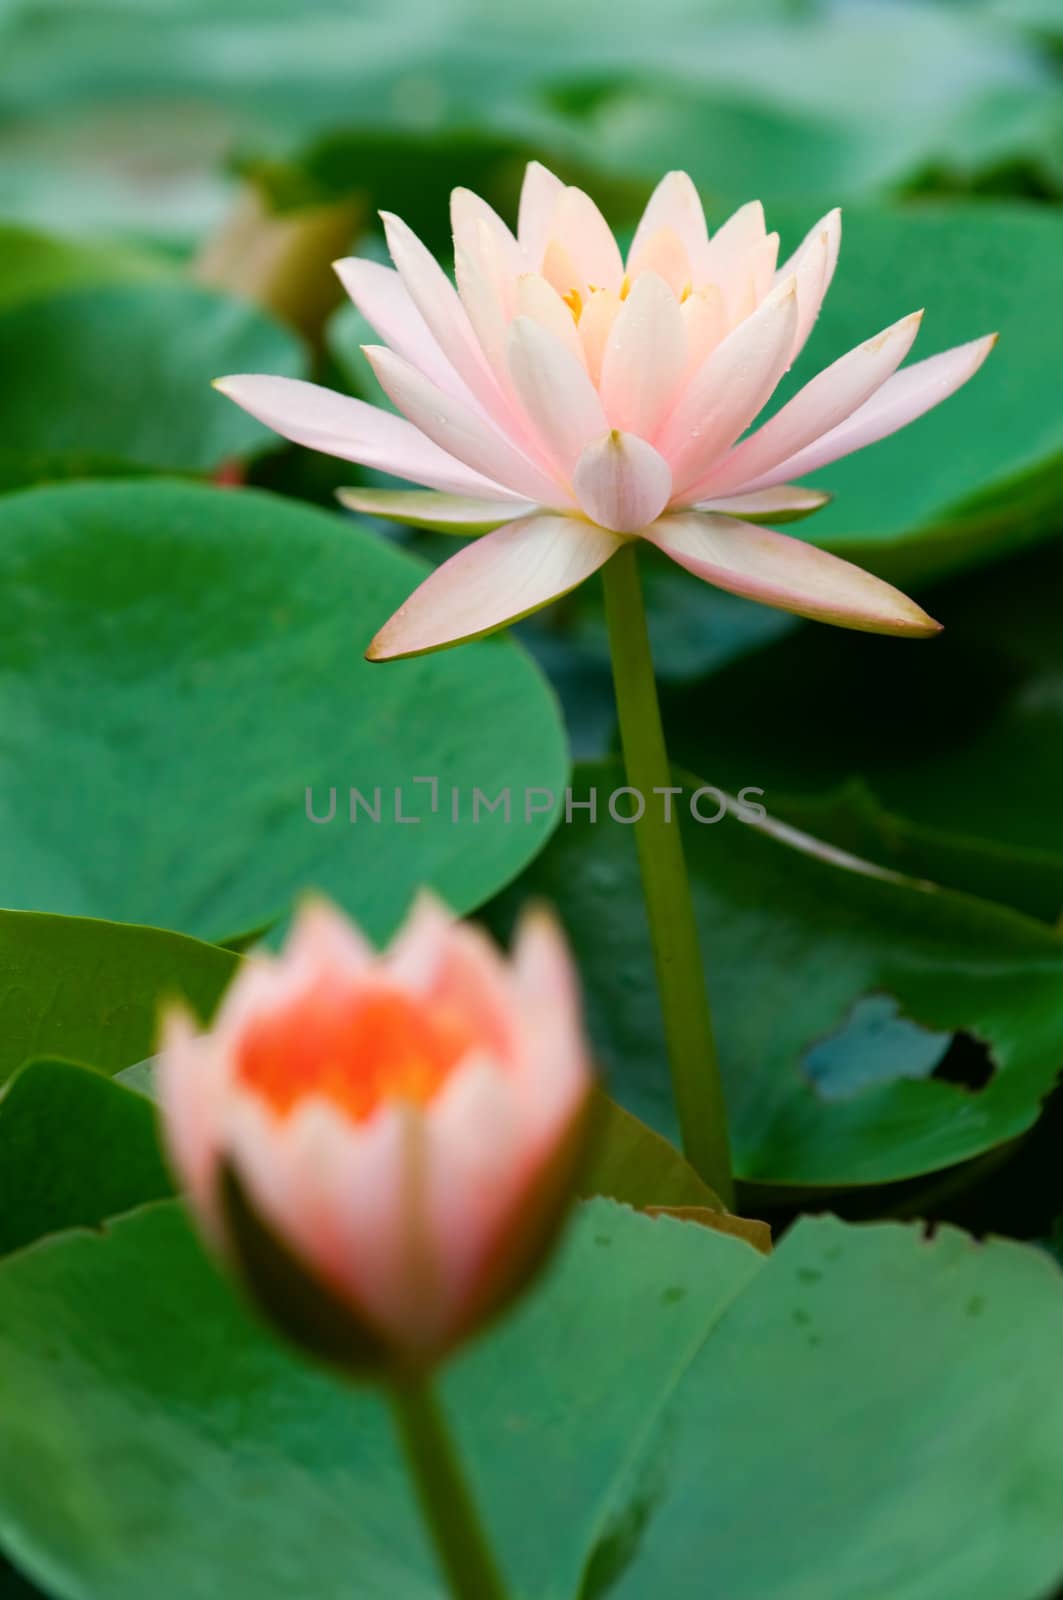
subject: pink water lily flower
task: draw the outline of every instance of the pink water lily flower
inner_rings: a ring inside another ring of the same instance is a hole
[[[743,206],[710,237],[695,186],[684,172],[669,172],[652,195],[625,258],[591,198],[532,162],[524,179],[516,237],[485,201],[461,188],[451,196],[457,287],[401,219],[382,214],[395,270],[360,258],[336,263],[349,294],[385,343],[365,348],[374,372],[402,417],[300,381],[248,374],[219,381],[222,391],[290,440],[411,480],[431,490],[345,491],[345,504],[375,515],[464,534],[492,530],[434,571],[382,629],[368,652],[374,660],[416,654],[490,632],[568,592],[606,562],[625,539],[643,538],[690,572],[725,590],[815,619],[873,632],[926,636],[939,627],[920,607],[885,582],[813,546],[760,525],[807,514],[828,497],[793,481],[897,430],[949,396],[980,368],[996,336],[978,339],[898,371],[919,331],[920,311],[880,331],[823,370],[759,428],[747,432],[806,343],[835,269],[840,240],[840,213],[825,215],[781,268],[759,201]]]
[[[341,913],[318,901],[302,909],[282,956],[254,955],[245,961],[206,1033],[178,1006],[165,1017],[159,1081],[165,1138],[194,1214],[210,1243],[238,1267],[258,1302],[283,1329],[319,1353],[353,1370],[408,1371],[428,1367],[491,1315],[520,1287],[556,1231],[571,1190],[591,1081],[573,969],[557,926],[544,910],[525,916],[508,963],[484,935],[455,921],[436,900],[424,896],[387,952],[378,955]]]

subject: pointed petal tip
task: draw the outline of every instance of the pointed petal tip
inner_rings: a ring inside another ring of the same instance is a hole
[[[383,637],[386,629],[381,629],[368,646],[364,653],[364,659],[368,662],[375,663],[389,659],[386,643]]]

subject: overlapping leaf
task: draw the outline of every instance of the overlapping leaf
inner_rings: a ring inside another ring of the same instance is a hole
[[[1063,1568],[1058,1502],[1063,1489],[1063,1414],[1054,1375],[1063,1328],[1060,1270],[1041,1252],[999,1241],[983,1247],[948,1229],[929,1244],[915,1228],[848,1228],[827,1218],[802,1222],[772,1258],[697,1225],[644,1217],[602,1200],[581,1209],[560,1259],[520,1312],[458,1363],[445,1388],[516,1597],[553,1600],[604,1594],[677,1600],[711,1589],[733,1600],[809,1600],[866,1590],[868,1574],[892,1600],[1027,1600],[1048,1592]],[[256,1327],[205,1263],[172,1201],[112,1222],[104,1235],[71,1233],[17,1254],[0,1267],[0,1534],[15,1560],[60,1600],[202,1600],[223,1592],[231,1600],[341,1600],[433,1600],[442,1593],[407,1495],[382,1401],[303,1367]]]
[[[776,1184],[839,1185],[886,1182],[953,1164],[1015,1137],[1031,1126],[1063,1063],[1063,942],[1041,925],[997,907],[839,857],[830,847],[766,823],[691,821],[690,781],[672,803],[684,834],[722,1056],[737,1171],[746,1179]],[[592,1032],[617,1099],[660,1130],[675,1134],[666,1056],[631,827],[611,817],[606,801],[625,781],[619,765],[579,767],[573,784],[579,799],[597,790],[598,820],[578,808],[494,914],[503,925],[522,894],[544,895],[558,904],[574,943],[588,997]],[[719,796],[705,793],[696,804],[705,819],[719,815]],[[821,1066],[824,1042],[831,1042],[829,1071]],[[888,1024],[885,1050],[875,1037]]]

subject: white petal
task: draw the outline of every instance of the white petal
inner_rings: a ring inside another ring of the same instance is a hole
[[[515,277],[529,266],[521,248],[508,227],[489,204],[473,192],[460,186],[452,191],[450,205],[452,227],[455,245],[462,245],[474,252],[485,230],[498,250],[499,256],[511,276]]]
[[[578,328],[571,311],[551,284],[538,273],[524,273],[517,283],[517,315],[532,317],[572,352],[582,364],[586,365],[586,359]]]
[[[814,226],[793,254],[776,274],[780,282],[792,274],[797,279],[798,305],[798,326],[791,360],[795,360],[805,344],[814,325],[833,276],[838,257],[841,237],[841,212],[836,207]]]
[[[496,415],[505,400],[484,356],[459,295],[432,254],[401,219],[389,213],[381,212],[390,253],[406,287],[440,348],[488,414]]]
[[[637,532],[655,520],[668,503],[672,487],[672,476],[667,462],[647,441],[635,435],[612,430],[583,450],[574,472],[574,486],[579,503],[588,517],[599,526],[621,533]]]
[[[564,246],[581,274],[582,282],[592,288],[611,288],[619,291],[624,271],[623,260],[612,232],[598,208],[586,193],[573,186],[563,191],[556,204],[550,225],[550,234]]]
[[[505,498],[513,492],[449,454],[402,417],[302,380],[262,375],[236,375],[217,380],[214,386],[262,422],[295,443],[446,492]]]
[[[679,302],[667,284],[653,272],[645,272],[636,281],[613,324],[604,350],[599,389],[602,404],[610,426],[651,440],[673,404],[687,363],[687,336]]]
[[[550,221],[557,202],[564,189],[563,182],[538,161],[528,162],[521,191],[518,214],[518,239],[529,263],[535,270],[539,270],[547,240]]]
[[[838,425],[761,476],[750,487],[770,486],[780,479],[804,475],[894,433],[952,395],[979,370],[999,337],[993,334],[946,351],[897,372],[884,383],[873,396]]]
[[[332,263],[333,267],[350,297],[382,341],[422,371],[443,390],[465,400],[470,406],[478,407],[478,401],[442,351],[396,270],[373,261],[357,258],[350,258]]]
[[[563,491],[503,435],[455,398],[445,394],[408,363],[384,346],[364,347],[374,370],[386,393],[412,423],[448,453],[522,497],[549,504],[564,500]]]
[[[747,282],[758,246],[762,245],[766,235],[764,212],[760,201],[752,201],[743,206],[730,217],[710,239],[703,258],[701,287],[706,282],[716,284],[723,292],[725,300],[730,300],[737,286]]]
[[[648,203],[636,230],[628,256],[629,270],[634,271],[640,251],[653,235],[663,229],[669,229],[679,237],[685,247],[696,284],[702,283],[707,276],[705,265],[708,242],[708,232],[700,199],[692,179],[684,171],[671,171],[661,179]]]
[[[760,308],[728,335],[710,355],[692,379],[655,442],[672,467],[675,495],[685,494],[701,480],[764,406],[786,369],[797,317],[795,284],[792,279],[768,296]]]
[[[517,317],[510,327],[507,343],[509,369],[518,396],[547,452],[561,474],[568,476],[585,445],[609,428],[601,402],[584,366],[572,352],[539,323],[530,317]]]
[[[433,493],[429,491],[372,489],[356,487],[337,490],[337,496],[343,505],[354,511],[415,527],[467,536],[486,532],[506,522],[528,515],[536,509],[535,504],[521,500],[490,500]]]
[[[905,317],[840,358],[816,376],[770,420],[741,444],[711,474],[711,497],[755,483],[845,419],[886,381],[910,350],[920,325],[922,311]]]
[[[660,519],[644,536],[685,569],[717,587],[805,617],[863,631],[928,637],[941,627],[903,593],[861,569],[799,539],[729,517],[696,513],[679,513]]]
[[[619,546],[618,537],[579,518],[542,514],[500,528],[458,552],[430,575],[381,629],[366,654],[374,661],[419,654],[495,631],[564,595],[600,567]]]
[[[497,244],[485,227],[481,228],[479,236],[474,236],[474,247],[470,249],[463,243],[455,244],[455,275],[461,299],[482,351],[498,383],[501,392],[511,403],[512,395],[505,363],[505,340],[507,329],[516,309],[516,275],[508,270],[501,259]],[[504,411],[496,406],[495,411],[508,433],[515,431],[508,424],[509,407]]]

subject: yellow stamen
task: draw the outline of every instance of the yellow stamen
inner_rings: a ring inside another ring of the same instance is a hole
[[[578,326],[583,307],[582,297],[578,288],[573,287],[561,297],[572,313],[574,321]]]

